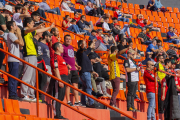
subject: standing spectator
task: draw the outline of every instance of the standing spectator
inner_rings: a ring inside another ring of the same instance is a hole
[[[136,62],[132,59],[135,59],[136,58],[135,51],[131,49],[132,50],[128,50],[127,55],[127,60],[124,61],[124,65],[127,77],[126,78],[127,85],[128,89],[127,98],[127,110],[130,111],[138,111],[134,106],[134,99],[136,95],[136,91],[139,79],[139,75],[140,67],[136,65]]]
[[[151,119],[155,120],[155,82],[154,75],[152,71],[154,68],[154,63],[152,61],[148,61],[146,65],[147,68],[146,69],[144,73],[144,79],[146,86],[146,90],[147,96],[149,103],[148,109],[147,112],[147,120],[151,120]]]
[[[117,61],[118,55],[121,53],[119,53],[117,48],[116,46],[112,46],[111,49],[111,53],[108,57],[108,64],[110,68],[110,74],[109,78],[110,76],[109,80],[111,80],[111,83],[113,88],[113,92],[112,97],[110,101],[110,105],[118,109],[120,108],[116,107],[116,97],[119,91],[120,81],[120,71],[119,66]]]
[[[24,46],[24,42],[21,35],[21,30],[19,29],[14,21],[8,21],[6,25],[9,31],[8,35],[7,36],[7,40],[9,52],[17,57],[21,58],[20,57],[20,47]],[[20,61],[10,56],[8,56],[8,60],[9,74],[10,74],[18,78],[19,72],[18,74],[19,68],[19,63]],[[9,95],[9,99],[15,99],[19,100],[19,98],[17,94],[17,85],[18,81],[14,80],[13,78],[9,77],[8,80],[8,87]]]
[[[162,72],[160,72],[158,71],[157,74],[158,78],[157,76],[158,82],[158,87],[159,85],[158,90],[158,105],[159,113],[163,113],[163,101],[161,99],[161,92],[162,94],[161,89],[161,84],[162,80],[166,77],[166,74]],[[159,69],[163,71],[165,71],[163,64],[164,66],[164,59],[163,55],[159,55],[157,58],[157,64],[156,62],[155,66],[157,69],[157,71]]]
[[[18,3],[15,7],[15,12],[16,12],[13,16],[13,20],[15,21],[17,26],[20,27],[21,30],[23,28],[23,24],[22,20],[26,17],[30,17],[29,13],[28,12],[28,8],[27,7],[23,7],[23,5],[19,4]],[[24,14],[22,14],[23,10],[24,9],[25,9],[24,12]]]
[[[177,89],[178,96],[179,104],[180,106],[180,78],[176,76],[175,78],[175,82]],[[179,69],[175,69],[176,75],[180,75],[180,69],[178,68]]]
[[[39,7],[45,11],[48,12],[53,13],[59,15],[61,15],[59,8],[60,7],[53,8],[55,9],[50,9],[49,5],[46,3],[46,0],[42,0],[42,1],[43,2],[39,3]]]
[[[145,44],[148,45],[152,43],[152,42],[146,34],[146,28],[143,27],[142,30],[143,31],[139,33],[138,38],[142,39],[141,40],[141,44]]]
[[[53,75],[59,79],[61,79],[63,81],[68,83],[68,68],[65,61],[62,57],[61,55],[63,52],[63,47],[61,43],[57,42],[55,44],[54,42],[53,48],[55,52],[53,58],[51,58],[51,63],[52,71]],[[65,96],[66,84],[65,86],[62,82],[56,81],[55,82],[55,98],[60,99],[58,100],[63,101]],[[54,114],[55,114],[54,118],[59,119],[67,119],[62,116],[61,115],[61,103],[57,102],[54,99],[53,104]]]
[[[167,37],[168,41],[167,42],[171,43],[178,44],[180,40],[179,41],[179,37],[174,34],[173,31],[173,27],[169,27],[169,32],[167,32]]]
[[[92,71],[92,67],[91,62],[88,57],[87,55],[91,52],[91,50],[95,44],[94,43],[90,45],[87,49],[86,41],[84,41],[80,40],[78,43],[79,49],[76,54],[78,65],[80,65],[82,69],[81,70],[79,73],[82,80],[84,84],[83,83],[83,88],[82,90],[90,95],[91,95],[92,91],[91,78],[91,73],[97,77],[98,77],[98,74]],[[95,108],[97,106],[94,102],[94,100],[88,97],[89,104],[88,106],[92,108]],[[81,97],[81,101],[82,105],[86,105],[86,96],[82,94]]]
[[[111,30],[108,24],[109,22],[109,18],[107,17],[105,17],[104,22],[102,26],[104,32],[106,33],[110,31],[111,31]]]
[[[158,9],[155,4],[155,0],[149,0],[147,7],[147,9],[154,11],[157,11]]]
[[[24,60],[35,66],[37,66],[37,53],[36,48],[34,44],[33,36],[37,34],[35,33],[40,33],[46,31],[50,29],[54,26],[54,22],[50,27],[40,29],[41,27],[41,25],[40,25],[36,27],[32,27],[34,26],[34,22],[31,17],[26,17],[23,23],[23,25],[25,28],[26,29],[22,30],[22,35],[24,39],[24,42],[25,44],[23,48],[24,54]],[[25,63],[24,70],[24,74],[22,78],[22,81],[26,82],[26,83],[31,85],[33,86],[35,85],[36,77],[36,70],[28,65],[26,64]],[[36,99],[34,93],[34,89],[30,88],[27,86],[23,84],[21,84],[21,95],[23,96],[23,100],[28,101],[36,101]]]
[[[85,32],[89,37],[91,34],[91,32],[93,28],[93,25],[91,21],[90,22],[90,23],[86,21],[86,19],[85,15],[83,15],[79,18],[81,19],[77,22],[78,27],[79,27],[81,32]]]
[[[62,54],[61,55],[67,64],[67,65],[71,66],[70,73],[68,76],[70,84],[71,84],[75,87],[78,88],[79,77],[78,72],[76,68],[78,68],[79,72],[81,69],[81,68],[76,62],[74,56],[74,48],[70,45],[72,41],[71,38],[71,36],[69,35],[65,35],[64,38],[64,42],[63,46],[64,50]],[[67,104],[71,106],[73,106],[72,102],[70,100],[70,87],[68,86],[66,86],[66,92]],[[75,98],[75,101],[74,106],[80,106],[82,105],[80,101],[79,100],[78,95],[78,91],[74,90],[73,90]]]

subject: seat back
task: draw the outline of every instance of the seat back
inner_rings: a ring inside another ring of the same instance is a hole
[[[13,109],[12,100],[10,99],[4,99],[4,102],[5,112],[12,114],[15,114]]]

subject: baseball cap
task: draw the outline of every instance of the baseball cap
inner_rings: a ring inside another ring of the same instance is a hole
[[[113,8],[116,9],[120,9],[117,7]]]
[[[13,13],[12,10],[12,6],[8,5],[4,5],[6,6],[2,9],[4,9],[12,13]]]
[[[144,28],[143,26],[142,30],[146,30],[145,26]]]
[[[174,45],[172,44],[170,44],[169,47],[174,47]]]
[[[92,30],[91,33],[94,32],[96,32],[96,30]]]
[[[51,36],[54,35],[49,32],[50,31],[45,31],[44,33],[43,31],[42,37],[45,38],[45,36]]]

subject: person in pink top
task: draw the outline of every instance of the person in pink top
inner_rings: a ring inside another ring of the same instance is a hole
[[[69,67],[70,65],[70,72],[68,76],[69,80],[69,83],[73,85],[74,87],[78,88],[79,77],[77,69],[78,70],[80,71],[81,69],[81,67],[76,63],[74,54],[74,50],[73,46],[70,45],[72,41],[71,38],[71,36],[69,35],[65,35],[64,38],[64,42],[63,46],[64,50],[62,54],[61,55],[67,64]],[[70,87],[68,86],[66,86],[66,92],[67,104],[71,106],[76,106],[82,106],[81,102],[79,100],[78,95],[78,91],[74,90],[73,90],[75,98],[75,102],[74,105],[72,103],[70,100]]]

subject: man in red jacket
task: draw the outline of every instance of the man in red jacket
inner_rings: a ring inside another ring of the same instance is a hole
[[[152,120],[155,120],[155,84],[154,73],[153,75],[152,71],[154,68],[154,63],[152,61],[148,61],[146,65],[147,68],[146,69],[144,73],[144,78],[146,86],[146,90],[147,96],[149,103],[148,109],[147,112],[147,120],[151,120],[152,117]]]

